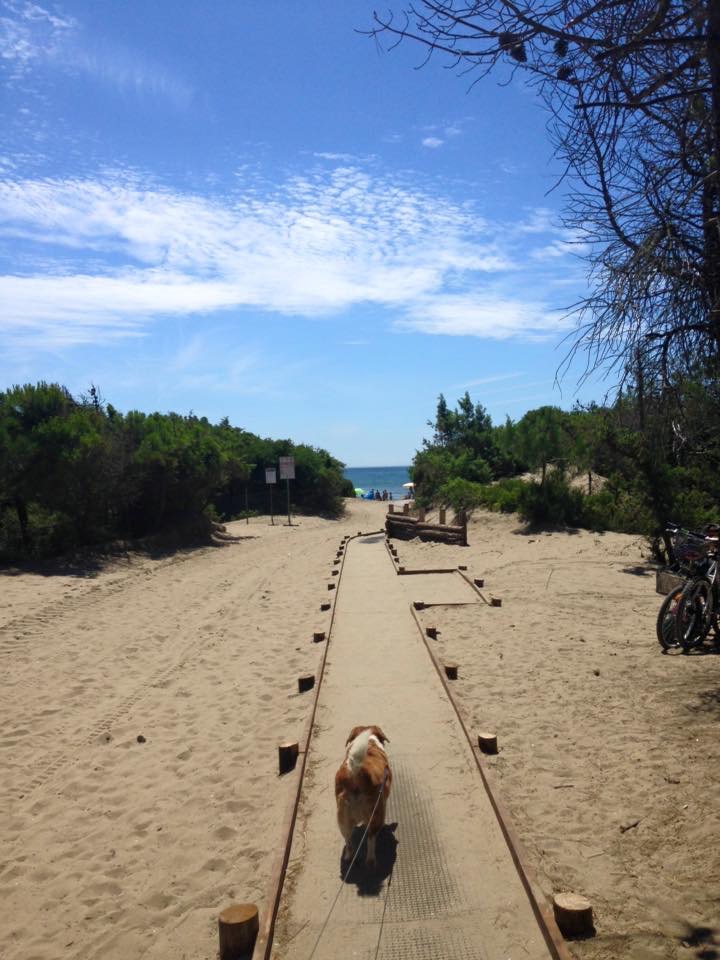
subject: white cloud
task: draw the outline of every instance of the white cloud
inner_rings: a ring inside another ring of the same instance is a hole
[[[539,336],[562,327],[540,296],[524,296],[522,289],[498,292],[498,278],[523,268],[527,289],[532,248],[545,249],[553,238],[540,232],[518,235],[442,197],[396,178],[374,177],[353,166],[339,166],[330,171],[311,171],[272,188],[246,182],[244,191],[234,195],[209,197],[163,189],[146,189],[133,179],[116,174],[93,180],[8,180],[0,183],[0,254],[4,238],[11,267],[0,279],[0,298],[4,304],[0,332],[10,342],[41,340],[48,346],[93,342],[140,335],[154,317],[203,315],[215,311],[248,309],[311,317],[337,314],[356,305],[370,303],[393,310],[401,327],[427,333],[492,337]]]
[[[432,149],[436,149],[443,145],[444,141],[445,140],[432,136],[422,139],[422,145],[428,148]]]
[[[481,337],[498,340],[517,338],[528,340],[546,339],[560,331],[568,328],[567,322],[544,302],[522,296],[491,292],[479,293],[472,291],[456,295],[439,295],[428,302],[414,306],[411,316],[397,322],[400,327],[422,333],[440,335]]]

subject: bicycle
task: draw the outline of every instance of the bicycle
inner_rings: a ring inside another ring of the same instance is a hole
[[[671,539],[671,563],[662,574],[670,574],[674,581],[659,610],[656,625],[657,638],[664,651],[675,649],[685,649],[685,644],[677,628],[677,618],[679,605],[686,587],[707,572],[710,561],[708,555],[708,541],[704,532],[691,531],[669,521],[665,529]],[[684,617],[688,617],[687,596],[683,607]]]
[[[720,589],[718,580],[719,565],[718,537],[707,537],[708,544],[707,561],[703,569],[690,579],[681,592],[675,608],[675,639],[686,653],[702,644],[712,629],[716,645],[720,642],[720,623],[718,619],[720,612]]]

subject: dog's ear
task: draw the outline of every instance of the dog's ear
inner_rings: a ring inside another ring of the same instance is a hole
[[[368,728],[365,726],[355,726],[350,732],[346,741],[346,745],[350,744],[363,730]]]
[[[382,742],[380,743],[390,742],[388,737],[384,733],[382,729],[378,725],[373,725],[371,729],[373,734]]]

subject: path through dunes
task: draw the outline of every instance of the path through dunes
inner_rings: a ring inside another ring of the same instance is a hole
[[[0,708],[0,893],[4,907],[0,925],[0,953],[5,960],[69,957],[216,957],[218,910],[234,899],[263,901],[282,826],[288,787],[277,775],[276,742],[301,730],[311,702],[297,693],[297,675],[315,670],[322,651],[311,642],[313,631],[329,622],[329,614],[320,614],[332,554],[350,523],[299,517],[294,528],[257,521],[232,524],[231,532],[251,539],[154,561],[137,557],[91,578],[6,573],[0,580],[0,658],[2,669]]]
[[[381,535],[352,540],[347,546],[331,639],[293,844],[272,953],[276,958],[330,960],[349,953],[360,960],[418,957],[475,960],[520,956],[537,960],[550,956],[486,793],[465,736],[431,662],[410,611],[411,594],[423,597],[423,577],[397,577]],[[394,777],[388,814],[390,824],[378,841],[378,868],[374,873],[357,864],[343,885],[340,862],[342,842],[336,823],[333,776],[343,756],[345,740],[352,726],[377,723],[390,738],[388,749]],[[461,578],[448,576],[445,590],[452,601],[480,602],[477,596]],[[434,587],[443,578],[431,576]]]

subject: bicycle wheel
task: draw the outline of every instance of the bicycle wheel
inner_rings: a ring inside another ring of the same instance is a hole
[[[683,589],[675,589],[668,594],[663,601],[659,610],[656,625],[657,638],[664,650],[676,649],[681,647],[676,628],[676,616],[677,608]]]
[[[690,582],[684,587],[677,605],[675,617],[676,636],[683,649],[687,651],[701,645],[713,621],[713,602],[712,585],[707,579],[701,578]]]

